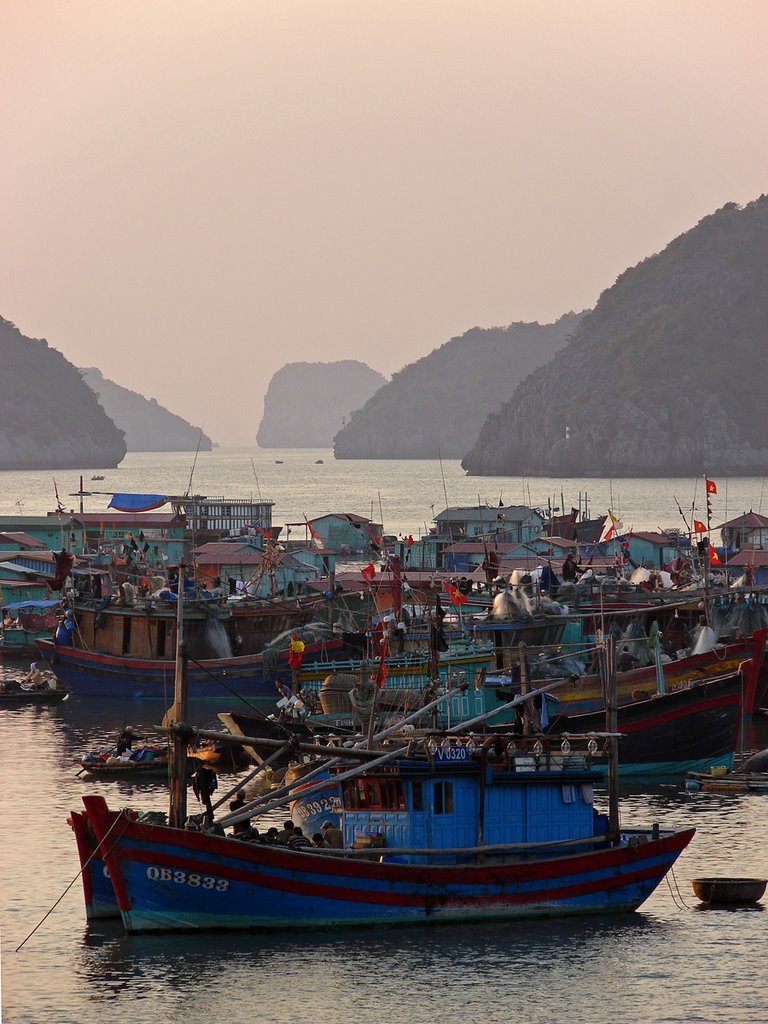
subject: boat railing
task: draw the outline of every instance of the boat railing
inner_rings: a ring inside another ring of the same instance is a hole
[[[427,734],[425,745],[426,752],[432,759],[448,761],[456,760],[455,755],[451,755],[451,750],[466,749],[470,758],[485,751],[490,759],[500,760],[501,753],[508,758],[526,758],[535,762],[537,766],[546,764],[556,757],[559,765],[562,758],[581,758],[587,760],[595,756],[612,735],[605,732],[547,734],[535,733],[528,735],[499,730],[492,733],[447,734],[433,731]]]
[[[382,846],[374,847],[369,846],[357,848],[305,850],[305,854],[339,858],[375,859],[384,862],[389,858],[400,857],[429,858],[457,857],[468,858],[481,858],[489,856],[523,856],[533,853],[540,855],[550,851],[554,857],[560,852],[567,852],[581,848],[608,846],[609,840],[607,834],[599,834],[554,841],[500,844],[492,844],[468,847],[429,848],[391,847]]]

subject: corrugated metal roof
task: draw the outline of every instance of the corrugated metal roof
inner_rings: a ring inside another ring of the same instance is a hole
[[[728,558],[727,563],[727,567],[736,567],[757,566],[761,567],[768,566],[768,551],[764,550],[750,550],[741,550],[738,554]]]
[[[123,525],[127,526],[134,525],[138,527],[158,525],[158,526],[181,525],[185,524],[185,516],[174,513],[127,513],[106,512],[102,513],[77,513],[72,516],[73,523],[88,525]]]
[[[13,543],[19,545],[25,545],[37,549],[46,548],[45,542],[23,532],[11,532],[7,533],[0,533],[0,543]]]
[[[489,552],[494,551],[504,553],[521,548],[520,542],[508,543],[501,543],[490,545],[479,542],[464,541],[455,543],[447,546],[443,549],[443,554],[479,554],[484,555],[486,548]]]
[[[732,529],[749,528],[768,528],[768,517],[751,511],[731,520],[730,520],[715,528],[716,529],[723,529],[728,528]]]
[[[450,507],[435,516],[435,522],[440,522],[469,520],[496,523],[500,517],[504,521],[518,521],[533,517],[542,518],[538,512],[525,506],[466,506],[464,507]]]
[[[674,546],[677,542],[676,538],[673,539],[664,534],[652,532],[632,531],[625,536],[637,538],[661,546]]]

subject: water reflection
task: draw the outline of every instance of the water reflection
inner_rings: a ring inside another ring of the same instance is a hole
[[[662,827],[696,826],[698,833],[671,875],[637,914],[619,917],[322,933],[314,930],[273,935],[124,936],[120,922],[99,922],[86,929],[79,881],[17,955],[13,951],[79,873],[73,838],[65,822],[68,809],[81,806],[81,794],[97,790],[113,804],[167,810],[168,794],[162,779],[133,783],[77,778],[74,762],[85,750],[110,742],[126,722],[141,732],[158,721],[159,713],[131,701],[74,700],[64,705],[23,708],[0,712],[0,766],[5,782],[0,794],[4,827],[0,860],[0,912],[2,916],[4,1019],[42,1024],[156,1016],[169,1020],[263,1020],[296,1024],[324,1019],[373,1024],[392,1018],[413,1024],[478,1020],[492,1024],[524,1016],[527,1021],[570,1019],[756,1021],[765,1016],[756,1003],[753,976],[742,968],[764,944],[765,919],[761,911],[723,911],[701,905],[692,893],[689,879],[706,875],[763,875],[768,828],[766,795],[687,793],[681,779],[622,785],[621,820],[626,827],[659,821]],[[750,742],[768,745],[768,721],[756,721]],[[210,708],[196,710],[198,724],[212,720]]]

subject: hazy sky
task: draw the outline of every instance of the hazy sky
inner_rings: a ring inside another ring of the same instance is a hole
[[[118,383],[156,398],[224,443],[253,443],[269,378],[285,361],[357,358],[388,374],[474,325],[491,326],[522,320],[550,321],[564,312],[590,306],[617,275],[728,201],[745,202],[768,190],[767,0],[595,2],[591,0],[408,0],[150,0],[0,0],[0,313],[28,335],[45,338],[77,365],[95,365]]]

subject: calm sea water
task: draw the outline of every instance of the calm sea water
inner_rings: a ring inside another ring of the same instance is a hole
[[[130,453],[116,470],[102,470],[104,481],[90,481],[94,470],[83,467],[84,486],[107,493],[84,498],[84,511],[103,511],[115,491],[183,495],[191,484],[194,493],[232,497],[260,496],[274,500],[275,523],[301,523],[306,516],[341,510],[382,517],[387,532],[418,535],[447,504],[468,505],[486,502],[547,507],[547,503],[569,510],[587,497],[590,515],[603,515],[609,507],[629,529],[648,530],[684,525],[674,501],[678,500],[688,519],[694,504],[701,519],[706,506],[702,479],[583,479],[466,477],[458,460],[367,461],[357,460],[334,461],[331,450],[303,450],[218,449],[195,457],[192,453]],[[79,474],[72,471],[40,472],[0,472],[0,514],[44,514],[56,507],[54,480],[64,507],[78,509]],[[717,481],[719,493],[712,498],[714,524],[750,510],[768,512],[768,498],[762,478],[732,478]]]
[[[72,762],[84,752],[112,740],[122,725],[152,726],[159,712],[140,703],[72,700],[58,707],[0,710],[0,907],[3,1022],[101,1024],[105,1021],[184,1022],[200,1021],[357,1024],[457,1022],[694,1022],[764,1022],[768,1005],[762,978],[768,921],[764,907],[734,911],[699,908],[688,879],[702,875],[767,876],[768,796],[690,796],[676,778],[662,785],[625,788],[620,809],[624,825],[696,826],[699,832],[670,877],[638,913],[618,918],[267,936],[125,937],[117,923],[86,928],[74,841],[65,820],[69,809],[81,806],[81,794],[97,789],[114,805],[166,810],[168,797],[159,783],[90,782],[78,776]],[[446,504],[438,462],[332,462],[330,452],[217,451],[199,457],[193,478],[196,492],[237,496],[257,492],[252,456],[262,495],[274,499],[276,523],[342,507],[361,512],[382,507],[387,530],[410,533]],[[562,481],[567,505],[586,489],[597,513],[611,504],[636,529],[674,524],[672,494],[690,507],[694,481],[597,481]],[[117,471],[105,472],[104,489],[183,493],[188,485],[191,455],[132,455]],[[41,513],[54,506],[50,473],[0,474],[0,513]],[[443,463],[450,504],[488,500],[522,501],[523,481],[465,478],[456,463]],[[761,480],[730,480],[730,514],[761,504]],[[768,746],[768,720],[757,720],[747,726],[743,743],[750,749]],[[560,493],[560,481],[529,481],[534,504]],[[78,489],[77,474],[56,473],[60,495]],[[86,508],[99,511],[108,499],[90,498]],[[18,953],[16,949],[48,912],[52,911]],[[196,724],[211,723],[211,711],[197,713]]]

